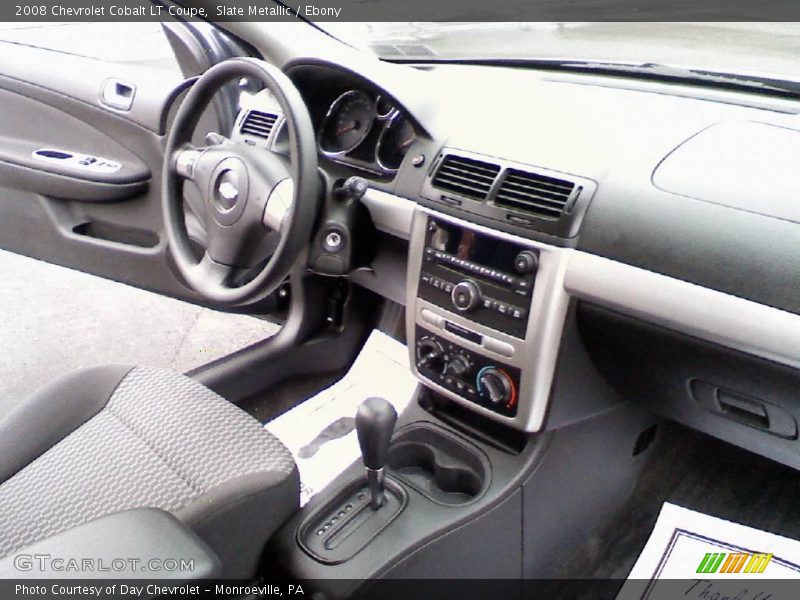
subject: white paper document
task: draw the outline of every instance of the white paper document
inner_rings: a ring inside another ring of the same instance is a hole
[[[306,503],[360,456],[354,420],[358,406],[370,396],[381,396],[390,402],[399,414],[408,406],[418,382],[410,370],[407,346],[376,330],[370,336],[355,362],[344,378],[291,410],[265,425],[266,429],[278,437],[292,453],[298,466],[301,479],[301,506]]]
[[[800,583],[789,581],[800,578],[800,542],[670,504],[665,502],[650,537],[620,592],[617,600],[671,600],[675,599],[720,600],[768,600],[797,599]]]

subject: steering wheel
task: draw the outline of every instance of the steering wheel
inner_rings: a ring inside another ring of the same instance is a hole
[[[314,128],[304,101],[291,80],[276,67],[256,59],[233,58],[211,67],[195,82],[177,112],[166,143],[163,171],[162,202],[166,233],[175,265],[190,287],[210,301],[231,306],[254,302],[273,292],[285,280],[310,238],[317,211],[320,189]],[[243,77],[259,80],[273,93],[283,111],[289,135],[290,157],[232,142],[219,136],[221,143],[207,146],[193,146],[191,139],[202,113],[214,95],[224,84]],[[208,242],[202,257],[198,261],[186,228],[182,188],[185,181],[193,182],[202,196]]]

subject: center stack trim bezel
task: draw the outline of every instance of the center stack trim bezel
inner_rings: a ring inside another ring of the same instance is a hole
[[[572,249],[557,247],[498,231],[423,207],[416,207],[412,221],[407,278],[406,333],[412,371],[425,385],[440,394],[486,417],[523,431],[534,432],[541,430],[544,424],[563,330],[570,299],[564,288],[564,280]],[[419,298],[420,277],[425,249],[426,231],[429,219],[444,221],[488,236],[518,244],[537,251],[539,262],[530,307],[528,311],[526,335],[523,340],[471,320],[469,314],[446,309]],[[416,362],[417,326],[470,351],[520,369],[517,412],[514,417],[505,416],[482,406],[448,389],[419,372]],[[445,329],[444,325],[447,321],[476,333],[485,339],[498,342],[497,349],[468,340]]]

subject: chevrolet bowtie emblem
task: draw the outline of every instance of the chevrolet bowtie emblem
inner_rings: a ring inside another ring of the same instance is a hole
[[[239,192],[238,188],[232,183],[228,181],[224,181],[219,185],[218,190],[221,197],[223,198],[231,205],[237,200]]]

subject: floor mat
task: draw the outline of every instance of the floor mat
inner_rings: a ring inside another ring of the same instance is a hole
[[[343,378],[313,397],[266,424],[265,428],[278,437],[291,451],[298,465],[301,479],[301,506],[305,504],[347,467],[361,457],[354,427],[354,418],[358,405],[370,396],[382,396],[392,403],[399,414],[410,402],[417,385],[417,380],[410,371],[407,346],[377,330],[372,332],[354,364]]]
[[[663,502],[668,502],[723,519],[793,539],[800,539],[800,472],[730,444],[674,424],[666,424],[660,433],[658,443],[653,446],[650,459],[632,497],[609,526],[590,538],[564,567],[561,577],[575,577],[623,580],[632,569],[654,526]]]

